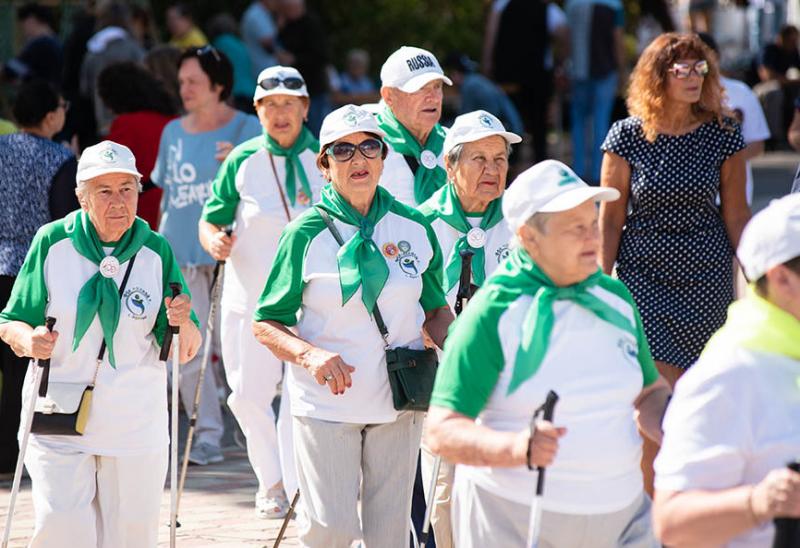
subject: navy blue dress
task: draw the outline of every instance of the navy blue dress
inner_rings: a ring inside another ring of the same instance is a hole
[[[640,118],[630,117],[613,124],[601,149],[623,157],[631,167],[630,199],[617,257],[617,274],[630,290],[637,304],[654,359],[685,369],[695,363],[709,339],[725,322],[728,307],[734,299],[732,262],[734,254],[717,203],[722,162],[745,147],[739,126],[734,120],[726,118],[723,125],[713,121],[705,123],[693,131],[679,136],[659,135],[653,144],[645,139]]]

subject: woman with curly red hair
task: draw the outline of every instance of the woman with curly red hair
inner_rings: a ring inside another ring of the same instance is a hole
[[[600,222],[602,242],[601,263],[606,274],[614,269],[635,297],[658,370],[672,384],[696,361],[711,335],[723,325],[729,304],[734,300],[732,259],[742,231],[751,214],[745,198],[745,160],[741,152],[745,147],[738,123],[725,114],[718,65],[710,49],[694,34],[667,33],[658,37],[644,50],[632,74],[627,102],[631,116],[614,124],[602,146],[604,153],[600,185],[619,189],[622,199],[600,205]],[[645,440],[642,463],[646,487],[652,494],[652,465],[660,440]]]

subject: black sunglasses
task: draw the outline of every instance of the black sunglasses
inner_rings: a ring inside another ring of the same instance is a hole
[[[338,162],[346,162],[352,159],[357,148],[366,159],[375,159],[382,153],[384,144],[382,141],[374,138],[368,138],[357,145],[349,142],[341,142],[335,143],[327,149],[326,153]]]
[[[259,86],[268,91],[272,90],[280,86],[290,90],[297,90],[302,88],[305,84],[304,79],[297,77],[288,77],[283,79],[276,77],[264,78],[259,82]]]
[[[210,45],[205,46],[197,49],[195,54],[199,57],[201,57],[208,54],[212,54],[217,62],[221,61],[219,54],[214,47]]]

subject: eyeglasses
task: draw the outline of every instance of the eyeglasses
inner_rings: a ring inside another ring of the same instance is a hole
[[[675,63],[667,70],[678,79],[686,79],[690,77],[693,72],[699,77],[702,78],[708,74],[709,70],[709,66],[708,62],[704,60],[700,60],[692,65],[685,63]]]
[[[208,54],[212,54],[217,62],[221,61],[219,54],[214,47],[210,45],[207,45],[203,47],[196,50],[196,54],[199,58]]]
[[[58,107],[63,108],[64,111],[66,112],[70,107],[70,102],[66,100],[60,100],[59,103]]]
[[[281,86],[290,90],[297,90],[302,88],[305,84],[304,79],[297,77],[288,77],[283,79],[276,77],[272,77],[264,79],[257,84],[265,90],[269,91]]]
[[[351,160],[354,155],[357,148],[366,159],[374,159],[381,155],[384,146],[383,142],[374,138],[370,138],[363,141],[357,145],[349,142],[341,142],[335,143],[327,149],[326,153],[338,162],[346,162]]]

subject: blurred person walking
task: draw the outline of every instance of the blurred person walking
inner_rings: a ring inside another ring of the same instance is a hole
[[[188,2],[179,2],[168,6],[166,14],[166,24],[170,34],[170,39],[169,44],[182,50],[189,48],[199,48],[209,44],[208,40],[203,32],[199,29],[195,23],[192,7]]]
[[[250,114],[254,113],[251,94],[256,84],[255,78],[251,75],[251,60],[245,43],[239,38],[236,20],[229,13],[219,13],[208,21],[208,34],[212,44],[216,49],[224,54],[230,61],[233,68],[233,85],[232,92],[233,104],[237,109]]]
[[[251,63],[251,73],[253,80],[265,69],[278,64],[275,55],[278,29],[274,19],[279,0],[254,0],[245,11],[240,22],[241,36],[248,49]]]
[[[229,406],[246,437],[248,457],[258,479],[258,489],[255,496],[255,511],[258,518],[282,518],[288,510],[286,490],[293,495],[297,486],[294,469],[288,383],[283,383],[276,429],[272,404],[283,376],[282,362],[259,343],[251,331],[253,313],[273,263],[282,231],[288,224],[306,211],[319,197],[324,181],[315,164],[319,143],[304,123],[309,109],[308,91],[303,77],[295,68],[277,65],[262,71],[252,99],[261,124],[259,134],[236,147],[227,157],[211,186],[210,196],[204,207],[199,225],[200,243],[213,259],[227,261],[220,308],[222,352],[227,381],[232,391],[228,399]],[[232,225],[234,233],[229,237],[223,229]]]
[[[110,65],[101,72],[98,79],[98,92],[104,104],[115,116],[110,127],[108,138],[131,149],[137,160],[137,165],[143,174],[141,182],[143,188],[137,204],[137,215],[147,221],[152,230],[157,230],[161,207],[162,189],[154,185],[150,177],[158,152],[159,143],[164,128],[168,122],[177,116],[178,110],[172,99],[158,80],[139,64],[132,62],[123,62]]]
[[[19,80],[24,81],[35,79],[44,79],[60,89],[62,81],[63,59],[63,52],[62,45],[55,32],[55,20],[51,8],[37,3],[26,3],[17,10],[17,20],[20,24],[25,43],[18,55],[7,61],[3,67],[4,76],[11,81]]]
[[[53,136],[62,130],[69,105],[55,90],[51,84],[41,80],[34,80],[22,86],[13,107],[13,114],[21,130],[17,133],[0,136],[0,187],[4,193],[0,212],[0,309],[8,303],[13,286],[35,233],[42,225],[61,218],[78,207],[75,191],[76,158],[70,150],[52,141]],[[28,360],[15,355],[10,346],[3,342],[0,346],[0,371],[2,375],[2,392],[0,396],[0,473],[13,472],[17,458],[18,446],[17,437],[20,420],[22,388]]]
[[[696,361],[712,334],[721,327],[734,296],[732,260],[743,228],[750,215],[745,193],[745,145],[738,122],[724,115],[723,93],[716,56],[696,35],[671,33],[662,35],[650,44],[638,61],[631,78],[627,104],[632,116],[613,125],[602,147],[605,153],[600,184],[620,190],[622,199],[600,205],[600,225],[602,236],[601,265],[609,275],[614,268],[635,298],[658,370],[671,385]],[[652,494],[652,463],[659,446],[645,438],[642,461],[646,490]]]
[[[209,45],[199,49],[187,49],[179,59],[180,91],[185,115],[168,123],[163,130],[154,167],[150,175],[153,183],[163,189],[159,230],[173,246],[177,262],[194,298],[194,306],[201,325],[205,326],[210,308],[209,298],[215,260],[201,246],[197,236],[197,226],[204,205],[210,194],[210,186],[222,162],[236,145],[259,133],[260,127],[256,118],[238,111],[227,105],[233,83],[232,67],[225,56]],[[222,461],[221,440],[224,429],[214,375],[206,374],[201,389],[201,402],[190,460],[194,464],[203,465]],[[202,355],[181,368],[181,398],[187,413],[192,409]]]

